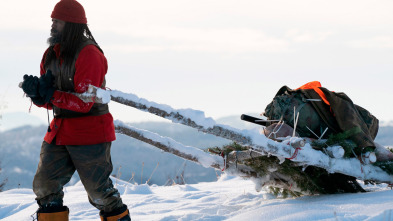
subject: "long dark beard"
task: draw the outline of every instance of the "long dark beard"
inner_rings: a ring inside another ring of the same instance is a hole
[[[62,37],[62,33],[58,32],[57,30],[52,28],[51,31],[51,36],[47,39],[47,43],[51,46],[55,45],[56,44],[61,42]]]

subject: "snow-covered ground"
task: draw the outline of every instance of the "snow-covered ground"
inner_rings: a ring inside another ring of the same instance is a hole
[[[282,199],[263,191],[257,193],[251,181],[224,175],[216,182],[209,182],[187,185],[161,186],[136,185],[127,183],[123,181],[113,180],[122,195],[123,201],[129,206],[132,220],[159,220],[163,221],[174,220],[277,220],[283,221],[303,220],[351,220],[388,221],[393,220],[393,191],[385,185],[373,186],[372,192],[364,193],[310,196]],[[0,221],[24,221],[32,220],[31,215],[35,213],[37,206],[34,199],[34,194],[31,189],[13,189],[0,193]],[[88,203],[87,196],[81,183],[65,188],[65,203],[70,209],[70,220],[94,221],[99,220],[98,211]]]

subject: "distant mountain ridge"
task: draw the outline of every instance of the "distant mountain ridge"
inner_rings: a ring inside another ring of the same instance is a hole
[[[144,143],[123,135],[117,133],[117,140],[112,143],[112,159],[114,166],[113,174],[118,175],[124,180],[129,180],[134,173],[133,181],[139,183],[145,183],[151,176],[150,183],[161,185],[183,182],[188,183],[195,183],[205,181],[212,181],[216,180],[216,170],[209,168],[205,168],[201,166],[164,152],[156,148]],[[9,181],[6,186],[6,189],[21,187],[25,187],[30,188],[38,163],[41,144],[47,128],[44,124],[43,126],[25,126],[2,132],[0,132],[0,160],[3,171],[0,175],[0,179],[7,177]],[[131,123],[133,126],[160,134],[162,136],[168,136],[186,145],[197,147],[203,149],[215,146],[222,146],[230,141],[210,135],[197,132],[197,130],[182,125],[163,122],[145,122],[143,123]],[[381,126],[376,141],[382,145],[387,146],[393,146],[393,126]],[[219,123],[229,125],[241,129],[256,129],[260,126],[241,121],[239,117],[228,117],[217,120]],[[71,181],[72,185],[79,180],[76,174]],[[156,166],[156,171],[152,174]]]
[[[393,120],[389,121],[380,121],[379,125],[380,123],[380,127],[393,127]]]
[[[128,180],[134,175],[134,182],[140,183],[144,183],[151,177],[149,182],[153,184],[164,185],[169,185],[173,183],[194,183],[212,181],[216,180],[217,175],[214,169],[210,168],[205,168],[192,162],[190,162],[160,150],[147,144],[120,134],[116,134],[117,138],[112,144],[112,160],[114,167],[113,174],[119,176],[124,180]],[[40,149],[47,126],[24,126],[0,133],[0,162],[3,170],[0,176],[0,181],[4,178],[8,178],[8,182],[5,188],[8,189],[20,187],[25,187],[30,188],[38,164]],[[164,136],[168,136],[186,145],[202,148],[222,145],[229,142],[229,141],[209,135],[197,132],[197,130],[180,125],[168,123],[156,122],[140,123],[131,125],[154,132]],[[69,184],[73,184],[79,180],[76,174]],[[157,165],[157,168],[153,174],[154,169]]]

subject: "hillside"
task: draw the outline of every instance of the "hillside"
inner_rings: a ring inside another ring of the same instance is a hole
[[[170,185],[173,183],[186,183],[191,184],[201,182],[216,180],[217,172],[213,169],[208,169],[196,164],[161,151],[156,148],[144,143],[117,133],[117,139],[112,146],[112,159],[114,166],[113,175],[119,175],[122,180],[129,180],[134,173],[134,180],[138,183],[144,183],[151,177],[149,184],[166,185]],[[5,189],[18,188],[30,188],[39,158],[39,152],[46,126],[25,126],[6,131],[0,133],[0,159],[3,170],[0,175],[0,179],[9,178]],[[197,132],[196,130],[181,125],[163,122],[146,122],[144,123],[131,124],[137,127],[155,132],[161,135],[171,137],[184,144],[197,147],[204,149],[208,147],[220,146],[230,141],[209,135]],[[384,126],[380,128],[376,141],[385,146],[393,146],[393,126]],[[222,123],[230,125],[240,128],[251,128],[250,124],[241,121],[236,117],[229,117],[218,120]],[[74,184],[79,180],[76,173],[70,183],[70,185]]]
[[[144,143],[125,136],[117,133],[117,140],[112,143],[112,160],[114,167],[113,175],[120,173],[120,179],[129,180],[134,172],[135,181],[145,183],[151,177],[149,184],[166,185],[171,185],[173,182],[178,183],[193,183],[216,180],[216,173],[214,169],[208,169],[196,164],[161,151],[156,148]],[[40,126],[36,127],[26,126],[0,133],[0,160],[3,170],[0,176],[0,179],[7,177],[8,179],[5,189],[16,188],[30,188],[39,160],[39,154],[42,140],[47,128],[46,126]],[[199,133],[194,130],[181,125],[176,125],[167,123],[147,122],[132,125],[152,131],[162,135],[171,137],[187,145],[203,148],[225,144],[228,141],[209,135]],[[73,184],[79,180],[76,173],[70,183]],[[153,175],[152,173],[158,162],[159,164]]]

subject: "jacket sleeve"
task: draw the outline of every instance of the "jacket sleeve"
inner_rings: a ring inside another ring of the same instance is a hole
[[[88,45],[81,51],[75,64],[74,89],[76,93],[83,93],[87,91],[89,85],[93,85],[100,88],[104,81],[105,75],[107,71],[107,61],[104,55],[93,45]],[[64,92],[56,90],[54,93],[51,103],[56,106],[60,108],[78,112],[86,113],[90,110],[94,103],[92,102],[86,103],[81,100],[77,97],[69,93]]]

